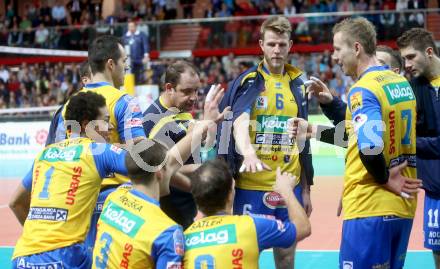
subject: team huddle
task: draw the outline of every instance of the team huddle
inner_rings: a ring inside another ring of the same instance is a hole
[[[311,234],[310,216],[312,212],[310,193],[314,175],[310,145],[311,138],[346,148],[344,184],[340,207],[344,214],[339,262],[339,268],[403,269],[419,191],[423,187],[426,191],[424,224],[425,247],[433,250],[436,266],[440,268],[440,244],[438,218],[440,199],[440,107],[438,92],[440,84],[440,58],[431,33],[419,28],[408,30],[397,41],[401,55],[388,47],[376,46],[376,33],[373,25],[364,18],[345,19],[333,27],[334,60],[356,83],[348,90],[348,104],[332,95],[328,87],[316,77],[304,82],[301,70],[286,63],[292,46],[290,21],[281,15],[267,18],[261,26],[259,44],[264,56],[263,60],[234,79],[226,91],[219,85],[213,85],[206,96],[202,119],[194,120],[190,112],[196,101],[201,82],[196,67],[184,60],[168,65],[163,78],[160,96],[143,114],[136,100],[122,90],[127,58],[122,42],[113,36],[100,36],[89,46],[88,63],[84,68],[83,88],[75,94],[55,113],[46,147],[35,159],[32,167],[13,196],[9,205],[24,228],[13,253],[13,268],[207,268],[258,268],[259,253],[273,247],[275,268],[293,268],[296,244]],[[337,127],[308,124],[308,106],[309,94],[317,98],[324,113]],[[202,162],[199,155],[201,148],[214,148],[218,158]],[[402,75],[403,67],[402,58],[414,79],[410,82]]]

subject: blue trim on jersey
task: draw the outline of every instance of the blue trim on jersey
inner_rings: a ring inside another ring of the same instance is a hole
[[[383,136],[384,128],[382,120],[381,108],[380,103],[374,94],[366,88],[356,87],[351,90],[348,97],[349,106],[351,109],[351,97],[355,94],[360,92],[362,97],[362,104],[353,111],[351,111],[353,123],[358,135],[358,148],[361,150],[366,149],[383,148]]]
[[[136,138],[137,137],[146,137],[145,132],[142,125],[143,117],[140,109],[136,112],[132,112],[130,107],[133,106],[139,106],[133,102],[137,101],[132,97],[128,95],[123,95],[117,102],[114,109],[114,113],[117,124],[116,128],[119,135],[121,141],[124,141]],[[129,133],[127,133],[130,137],[126,138],[125,129],[129,129]],[[133,124],[137,124],[139,126],[130,126]],[[129,103],[133,103],[131,106]]]
[[[177,263],[182,262],[184,251],[184,237],[182,228],[178,225],[170,227],[160,234],[153,243],[151,255],[157,268],[170,268],[166,266],[170,262],[175,262]]]
[[[113,87],[110,83],[106,82],[98,82],[94,83],[90,83],[85,85],[84,88],[88,89],[99,88],[97,87],[107,86],[111,86]]]
[[[22,185],[26,190],[30,192],[32,188],[32,179],[33,175],[34,161],[31,168],[22,180]]]
[[[254,221],[256,229],[258,245],[260,252],[266,249],[274,247],[288,248],[294,244],[296,240],[296,226],[289,221],[282,222],[281,220],[270,219],[262,217],[251,216]]]
[[[272,76],[271,72],[270,72],[264,64],[262,64],[262,70],[268,75]],[[286,70],[284,68],[283,73],[283,75],[286,74]]]
[[[96,143],[94,142],[90,144],[90,148],[94,158],[96,167],[99,174],[101,178],[109,177],[107,176],[112,173],[116,173],[124,175],[127,175],[128,172],[125,163],[125,159],[127,152],[124,150],[116,147],[109,144],[101,143]]]
[[[370,72],[377,71],[382,71],[389,70],[389,66],[387,65],[383,65],[379,66],[374,66],[370,67],[363,72],[359,77],[358,80],[359,80],[366,74]]]
[[[145,194],[135,189],[131,189],[129,192],[136,196],[149,202],[157,206],[161,206],[160,205],[159,201],[158,201],[153,198],[152,198]]]

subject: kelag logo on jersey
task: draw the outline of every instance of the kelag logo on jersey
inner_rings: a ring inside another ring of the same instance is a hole
[[[199,232],[192,233],[185,235],[186,239],[185,244],[186,249],[191,249],[218,245],[231,244],[236,243],[236,228],[234,224],[229,224],[227,225],[219,226],[219,227]]]
[[[111,202],[104,208],[104,211],[101,216],[102,220],[109,225],[121,231],[129,236],[133,238],[137,233],[145,221],[143,219]]]
[[[384,85],[383,88],[385,91],[388,100],[391,105],[396,104],[402,102],[413,100],[415,99],[414,94],[411,87],[410,86],[407,82],[402,82],[400,83],[393,83]]]
[[[70,161],[78,161],[80,158],[81,152],[82,154],[83,146],[81,145],[76,145],[70,147],[62,148],[52,147],[45,149],[40,158],[40,161],[46,161],[50,162],[65,161],[69,162]]]
[[[285,116],[274,116],[262,115],[258,115],[257,118],[258,125],[257,126],[257,131],[271,132],[280,133],[285,133],[287,130],[287,120],[291,117]]]

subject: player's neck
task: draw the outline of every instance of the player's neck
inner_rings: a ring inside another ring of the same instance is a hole
[[[160,197],[160,188],[159,184],[152,182],[149,183],[151,184],[138,184],[133,182],[133,189],[135,189],[148,196],[158,201]]]
[[[163,93],[161,96],[161,101],[164,106],[168,109],[170,109],[175,112],[178,112],[176,107],[175,107],[173,103],[169,97],[166,93]]]
[[[434,57],[431,62],[431,67],[429,71],[428,73],[427,71],[426,78],[430,81],[431,81],[440,76],[440,58],[436,57]]]
[[[284,70],[284,65],[282,65],[282,66],[278,68],[274,68],[272,67],[268,64],[267,63],[265,59],[264,58],[263,63],[264,67],[272,74],[280,75],[283,74]]]
[[[114,86],[114,84],[112,78],[108,76],[104,73],[97,73],[93,75],[92,79],[92,83],[105,82],[106,82]]]
[[[375,56],[371,57],[366,55],[363,55],[359,60],[357,69],[356,74],[356,79],[360,79],[358,78],[369,68],[373,66],[376,66],[381,65]]]

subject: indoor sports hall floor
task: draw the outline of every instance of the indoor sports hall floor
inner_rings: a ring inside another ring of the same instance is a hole
[[[338,201],[341,191],[344,160],[343,150],[316,143],[313,146],[315,174],[315,185],[312,189],[312,195],[313,211],[311,219],[312,227],[312,235],[298,245],[296,264],[296,269],[329,269],[338,268],[338,251],[341,231],[342,219],[336,216]],[[15,178],[0,176],[0,269],[10,268],[10,258],[16,241],[21,232],[20,226],[7,206],[8,201],[20,180]],[[409,249],[404,269],[430,269],[434,267],[431,253],[423,249],[422,217],[423,201],[423,195],[419,194],[419,201],[410,241]],[[262,253],[260,260],[260,268],[265,269],[275,268],[273,263],[272,252],[269,250]],[[314,117],[313,122],[326,122],[322,117]],[[27,167],[12,167],[9,169],[27,169]],[[2,171],[0,175],[7,175]]]

